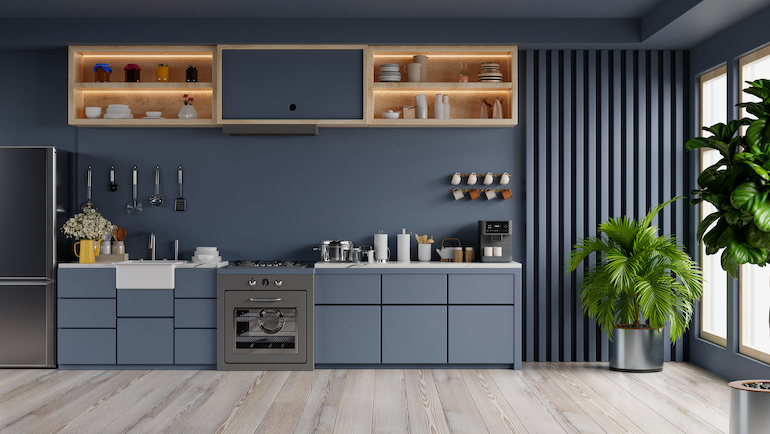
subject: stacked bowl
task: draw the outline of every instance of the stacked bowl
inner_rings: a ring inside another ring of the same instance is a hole
[[[133,119],[129,106],[124,104],[110,104],[107,109],[104,115],[104,119]]]
[[[402,77],[401,78],[400,66],[397,64],[383,64],[379,66],[380,72],[378,76],[378,81],[383,82],[400,82]]]
[[[502,82],[502,74],[499,68],[499,63],[495,62],[485,62],[481,64],[481,69],[478,75],[478,82]]]
[[[221,255],[220,256],[217,247],[197,247],[192,258],[192,262],[218,262],[222,260]]]

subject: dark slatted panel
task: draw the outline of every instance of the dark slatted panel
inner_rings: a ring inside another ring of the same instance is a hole
[[[521,84],[525,101],[523,125],[528,149],[526,165],[527,179],[527,250],[524,292],[524,359],[528,361],[583,361],[608,360],[608,340],[594,322],[583,315],[577,294],[582,281],[582,268],[572,275],[564,275],[566,257],[578,238],[595,235],[598,224],[609,217],[628,215],[640,220],[651,206],[676,195],[686,195],[685,182],[687,171],[684,147],[687,117],[686,54],[680,51],[587,50],[527,50],[521,58]],[[665,234],[674,234],[682,240],[687,238],[689,211],[686,201],[680,201],[659,215],[655,222]],[[683,347],[679,345],[666,347],[666,360],[683,360]]]

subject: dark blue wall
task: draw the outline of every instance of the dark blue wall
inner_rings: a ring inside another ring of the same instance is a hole
[[[691,103],[693,120],[692,124],[691,137],[701,136],[698,117],[698,76],[723,64],[727,64],[728,82],[728,119],[736,119],[740,115],[734,105],[738,102],[741,89],[745,87],[745,83],[740,83],[738,61],[741,56],[770,43],[770,34],[766,25],[770,17],[770,9],[766,9],[731,27],[692,49],[690,53],[690,67],[693,74]],[[699,338],[700,322],[699,309],[696,309],[690,335],[689,360],[729,380],[760,378],[770,378],[770,365],[742,355],[738,353],[739,337],[739,297],[737,280],[729,279],[728,286],[728,327],[727,346],[724,348]],[[697,179],[695,174],[699,173],[699,154],[694,150],[689,156],[693,175],[690,180],[691,188],[697,188]],[[694,212],[691,227],[697,225],[698,212]],[[693,251],[699,251],[693,242]]]

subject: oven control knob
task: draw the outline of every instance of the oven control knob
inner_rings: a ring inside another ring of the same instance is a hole
[[[262,286],[268,286],[270,282],[269,281],[269,280],[265,278],[261,282]]]
[[[283,281],[279,279],[275,281],[275,283],[277,287],[281,287],[283,283]]]
[[[251,279],[248,281],[248,285],[251,286],[255,286],[257,282],[255,281],[257,280]]]

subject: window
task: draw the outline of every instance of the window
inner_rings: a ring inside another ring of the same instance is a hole
[[[768,314],[770,310],[770,268],[746,264],[741,267],[740,274],[740,337],[739,352],[770,364],[770,328],[768,322]],[[740,59],[741,89],[746,87],[746,82],[764,78],[770,79],[770,47],[765,47]],[[758,99],[741,91],[740,96],[741,102],[758,101]],[[748,116],[744,111],[740,116]]]
[[[703,294],[701,301],[700,337],[721,346],[726,346],[727,332],[727,289],[728,277],[726,272],[722,269],[720,261],[721,251],[713,255],[706,255],[704,246],[701,242],[701,265],[704,277]],[[714,124],[727,122],[727,82],[726,65],[700,76],[701,113],[700,120],[701,126],[710,126]],[[700,157],[702,170],[709,167],[721,160],[721,154],[715,150],[702,148]],[[713,205],[705,201],[700,204],[701,219],[716,211]],[[703,130],[702,134],[711,134]]]

